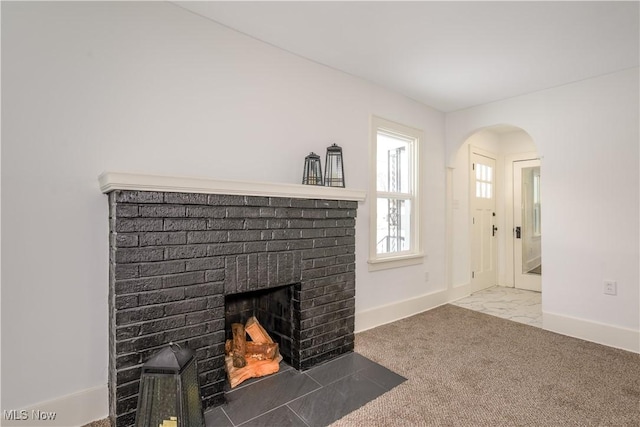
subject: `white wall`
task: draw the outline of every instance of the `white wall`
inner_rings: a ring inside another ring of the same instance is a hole
[[[368,189],[369,116],[373,114],[425,130],[424,172],[426,264],[369,274],[366,263],[369,221],[368,204],[362,204],[357,221],[357,327],[361,329],[451,300],[445,284],[445,230],[452,228],[451,218],[445,225],[445,157],[450,165],[462,143],[479,128],[505,123],[520,127],[530,134],[544,158],[542,169],[545,179],[543,301],[546,319],[579,319],[576,335],[589,338],[588,326],[600,324],[621,330],[623,344],[638,336],[639,289],[638,70],[631,70],[450,114],[446,116],[447,145],[445,154],[443,114],[374,85],[283,52],[166,3],[2,3],[2,373],[2,409],[13,409],[46,401],[84,393],[102,396],[107,377],[107,341],[108,233],[106,197],[98,190],[97,177],[103,169],[293,183],[300,182],[303,158],[310,151],[322,152],[333,141],[344,147],[347,187]],[[619,296],[602,295],[602,279],[618,280]]]
[[[369,223],[368,204],[362,204],[357,221],[357,274],[356,311],[360,313],[444,289],[445,230],[444,114],[348,75],[315,64],[235,32],[168,3],[82,2],[2,3],[2,382],[2,409],[12,409],[107,385],[107,331],[108,245],[107,199],[98,188],[97,175],[106,169],[229,179],[300,183],[304,156],[313,150],[322,153],[334,141],[344,148],[346,183],[351,188],[368,189],[369,118],[372,114],[425,130],[424,171],[426,264],[402,269],[368,273],[366,262]],[[424,272],[428,270],[430,279],[425,283]]]
[[[632,69],[446,115],[447,157],[451,165],[455,165],[457,150],[471,134],[485,127],[505,123],[520,127],[532,137],[542,158],[541,172],[544,178],[544,193],[542,255],[544,259],[544,273],[542,277],[544,328],[640,352],[639,315],[640,296],[639,273],[639,134],[639,69]],[[618,296],[603,295],[604,279],[618,280]]]

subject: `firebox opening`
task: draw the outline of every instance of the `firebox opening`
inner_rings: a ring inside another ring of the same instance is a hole
[[[289,285],[269,289],[235,294],[225,295],[225,339],[232,339],[231,323],[245,323],[251,316],[255,316],[264,328],[279,346],[279,351],[286,363],[291,364],[293,324],[293,312],[292,308],[293,294],[295,285]]]

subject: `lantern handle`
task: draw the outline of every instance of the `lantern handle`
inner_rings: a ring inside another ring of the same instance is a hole
[[[170,341],[169,346],[172,350],[174,353],[178,351],[182,350],[182,347],[178,344]],[[177,350],[173,348],[176,347],[177,347]]]

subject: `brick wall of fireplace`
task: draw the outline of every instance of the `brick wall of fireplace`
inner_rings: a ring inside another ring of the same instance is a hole
[[[290,298],[286,314],[292,323],[279,327],[278,315],[267,318],[265,326],[280,340],[293,367],[303,370],[353,349],[355,278],[355,220],[358,202],[350,201],[144,191],[117,190],[109,192],[110,231],[110,316],[109,369],[110,415],[117,427],[134,424],[142,362],[171,341],[195,349],[199,367],[201,392],[205,409],[224,402],[224,382],[225,298],[238,302],[238,294],[265,294],[268,289],[286,289],[258,303],[260,311],[272,305],[283,305],[283,294]],[[289,330],[291,337],[282,337]]]

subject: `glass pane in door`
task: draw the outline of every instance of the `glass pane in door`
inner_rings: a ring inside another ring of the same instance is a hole
[[[541,262],[541,207],[540,166],[522,168],[521,188],[522,202],[522,228],[521,232],[522,246],[522,274],[541,274],[542,263]]]

